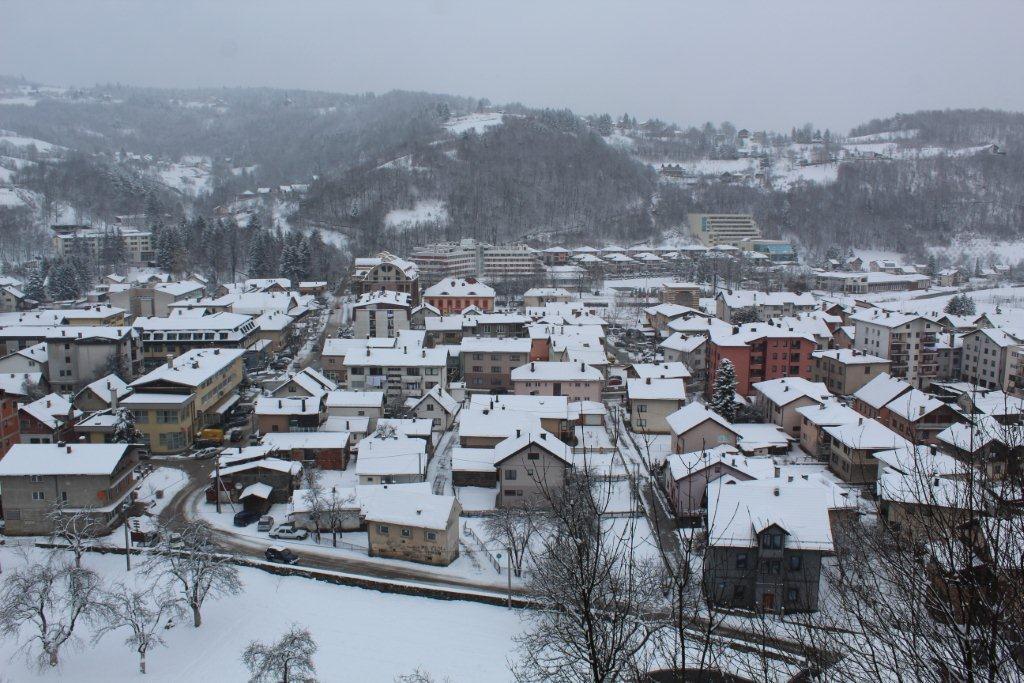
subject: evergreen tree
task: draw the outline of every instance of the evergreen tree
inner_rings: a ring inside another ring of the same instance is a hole
[[[79,293],[76,271],[73,265],[68,261],[61,261],[52,267],[49,274],[48,291],[51,299],[56,300],[62,300],[73,299],[77,297]]]
[[[936,277],[938,273],[938,265],[936,256],[934,254],[930,254],[927,261],[927,274],[931,277]]]
[[[730,422],[734,421],[736,414],[735,393],[737,382],[733,363],[728,359],[724,359],[718,367],[715,377],[712,394],[708,407],[725,419]]]
[[[45,277],[42,266],[32,269],[28,277],[26,284],[25,293],[28,298],[42,303],[46,298],[46,294]]]
[[[115,227],[113,230],[108,229],[104,231],[101,241],[99,258],[100,262],[104,269],[116,271],[127,264],[129,259],[128,253],[120,228]]]
[[[274,260],[272,251],[275,247],[274,239],[272,235],[266,231],[257,228],[256,232],[250,235],[248,259],[248,266],[249,276],[253,278],[264,277],[274,276]]]
[[[944,312],[951,315],[964,316],[974,315],[976,312],[976,306],[975,301],[971,297],[964,293],[953,296],[946,305]]]
[[[136,426],[136,422],[132,411],[126,408],[118,408],[116,414],[117,420],[115,424],[114,438],[116,443],[140,443],[142,436]]]

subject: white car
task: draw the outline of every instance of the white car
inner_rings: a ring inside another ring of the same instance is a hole
[[[297,528],[291,523],[287,523],[276,526],[269,534],[269,537],[277,539],[288,539],[303,540],[307,538],[310,533],[305,529],[301,528]]]

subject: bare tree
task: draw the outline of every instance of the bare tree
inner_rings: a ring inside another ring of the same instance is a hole
[[[211,527],[207,523],[201,521],[186,523],[173,530],[180,535],[180,547],[171,547],[172,529],[161,529],[162,542],[159,550],[147,556],[142,565],[144,572],[156,579],[168,580],[179,589],[184,601],[192,612],[195,628],[201,625],[201,608],[207,598],[239,594],[243,586],[237,569],[232,562],[232,558],[214,546]]]
[[[489,538],[495,543],[499,544],[507,550],[514,574],[518,577],[522,576],[523,564],[532,539],[537,531],[540,511],[529,505],[522,507],[498,507],[493,514],[485,519],[484,528]]]
[[[159,632],[173,626],[177,618],[185,614],[183,602],[167,588],[157,589],[134,590],[122,584],[100,597],[99,607],[103,622],[94,635],[94,642],[107,633],[124,628],[130,629],[125,644],[135,650],[139,656],[140,673],[146,674],[146,655],[149,650],[165,644]]]
[[[513,672],[523,681],[614,681],[635,677],[646,670],[649,647],[658,627],[648,616],[661,599],[658,564],[639,557],[631,528],[616,534],[603,528],[601,516],[608,503],[591,473],[585,470],[571,474],[564,489],[550,491],[546,496],[551,506],[550,523],[541,535],[540,549],[532,555],[530,588],[543,605],[527,615],[530,625],[525,633],[516,638],[520,659]]]
[[[242,660],[250,672],[250,683],[298,683],[315,681],[315,667],[313,658],[318,648],[309,631],[295,624],[276,642],[269,645],[254,641],[247,646],[242,655]]]
[[[99,577],[92,570],[78,568],[70,564],[58,563],[52,556],[47,562],[29,564],[8,572],[0,593],[0,634],[17,639],[20,649],[30,656],[35,652],[35,659],[39,667],[58,666],[61,649],[76,641],[75,630],[81,621],[90,619],[98,615],[96,598],[101,584]]]
[[[62,542],[69,551],[73,553],[76,568],[81,568],[81,559],[93,538],[107,533],[106,527],[98,521],[94,514],[89,509],[79,510],[69,510],[63,504],[58,502],[51,509],[47,514],[52,526],[50,537],[52,542]]]
[[[320,518],[326,523],[332,534],[332,545],[337,548],[338,534],[345,519],[350,515],[355,499],[354,494],[342,495],[333,485],[330,491],[321,496],[321,503]]]
[[[308,507],[308,516],[313,525],[317,543],[320,544],[322,527],[326,517],[327,497],[322,481],[322,472],[316,467],[305,467],[302,472],[303,485],[306,492],[304,497]]]

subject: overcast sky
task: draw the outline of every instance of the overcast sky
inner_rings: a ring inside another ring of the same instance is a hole
[[[0,72],[53,84],[78,85],[111,82],[161,86],[259,85],[352,92],[410,89],[484,97],[496,102],[518,101],[531,106],[569,107],[580,113],[629,113],[639,118],[656,117],[684,124],[729,120],[744,127],[784,129],[807,122],[843,130],[871,118],[924,108],[979,107],[1024,110],[1024,1],[856,0],[794,1],[697,0],[608,2],[597,0],[407,0],[267,2],[256,0],[101,1],[6,0],[0,4]]]

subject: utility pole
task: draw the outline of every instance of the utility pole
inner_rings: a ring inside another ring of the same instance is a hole
[[[511,549],[506,546],[507,558],[507,575],[508,597],[507,607],[510,611],[512,608],[512,570],[511,566],[512,556]]]
[[[216,513],[221,514],[221,504],[220,499],[221,487],[220,472],[219,459],[220,457],[218,453],[216,460],[215,468],[216,468],[215,497]]]
[[[129,517],[128,516],[129,505],[126,500],[123,507],[124,521],[125,549],[126,563],[126,569],[129,573],[131,571],[130,548]]]

